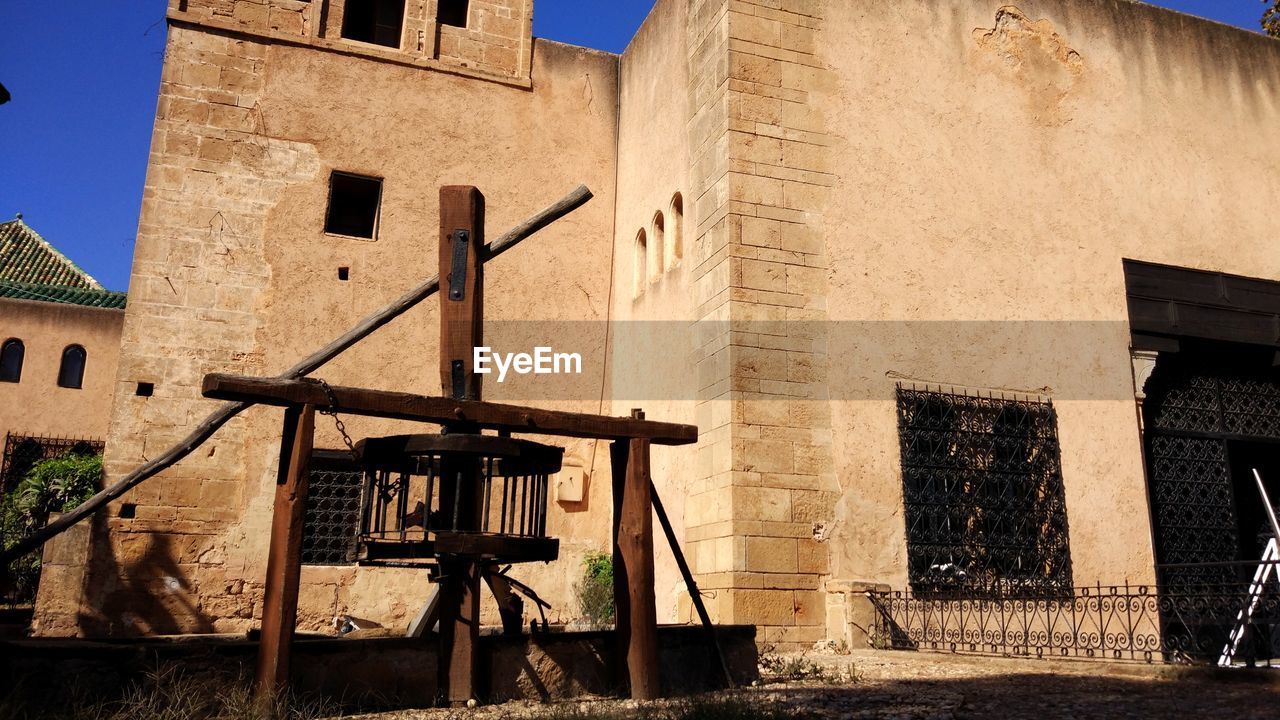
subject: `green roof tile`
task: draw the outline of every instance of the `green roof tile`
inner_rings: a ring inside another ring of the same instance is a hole
[[[101,289],[30,283],[23,283],[0,281],[0,298],[39,301],[92,307],[122,309],[126,306],[127,293],[109,291]]]
[[[19,218],[0,224],[0,282],[11,282],[104,290],[101,284],[56,249]]]

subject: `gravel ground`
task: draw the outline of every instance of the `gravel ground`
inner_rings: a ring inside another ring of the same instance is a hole
[[[978,718],[1033,718],[1043,720],[1094,718],[1171,718],[1232,720],[1280,718],[1280,670],[1224,671],[1110,663],[984,658],[921,653],[868,651],[845,655],[807,655],[801,663],[826,668],[826,680],[791,682],[775,681],[721,695],[743,707],[760,708],[775,704],[785,707],[793,718],[855,718],[872,720]],[[641,718],[661,714],[662,705],[647,706],[625,701],[605,701],[552,707],[522,703],[460,711],[413,711],[365,716],[364,720],[494,720],[522,718],[594,718],[616,712],[619,717]],[[746,719],[740,710],[731,717]]]

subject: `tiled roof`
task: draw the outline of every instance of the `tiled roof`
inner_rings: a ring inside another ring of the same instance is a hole
[[[19,218],[0,224],[0,282],[9,282],[104,290],[101,284],[57,250]]]
[[[0,298],[8,298],[49,302],[93,307],[123,309],[126,304],[126,293],[109,291],[102,289],[0,281]]]

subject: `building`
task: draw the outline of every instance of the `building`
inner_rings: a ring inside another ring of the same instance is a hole
[[[1159,565],[1249,560],[1260,507],[1248,497],[1247,466],[1280,476],[1269,453],[1280,418],[1275,360],[1280,268],[1267,201],[1280,191],[1272,144],[1280,121],[1280,42],[1128,0],[821,2],[814,0],[661,0],[622,56],[531,38],[532,0],[174,0],[112,418],[107,471],[117,477],[178,438],[215,406],[198,395],[204,373],[274,374],[434,271],[437,187],[473,183],[488,195],[490,231],[499,231],[583,181],[597,199],[490,267],[486,336],[511,350],[552,342],[584,355],[585,373],[542,386],[534,378],[487,386],[487,399],[527,401],[698,424],[697,448],[655,451],[653,473],[717,621],[758,624],[763,642],[798,648],[823,639],[859,643],[875,617],[866,590],[884,587],[926,595],[1071,597],[1075,586],[1155,583]],[[279,413],[257,408],[223,430],[205,451],[131,493],[80,552],[90,554],[90,577],[37,610],[37,630],[48,635],[245,631],[260,605]],[[410,572],[350,565],[340,548],[304,568],[300,625],[319,630],[347,612],[391,626],[406,624],[424,597],[424,579]],[[557,499],[550,533],[563,539],[561,561],[520,574],[570,620],[578,556],[609,544],[608,456],[586,442],[566,448],[586,480]],[[434,308],[420,307],[317,373],[331,383],[437,393]],[[691,613],[675,567],[659,552],[659,619],[688,622]],[[312,535],[342,534],[342,514],[315,510]],[[404,428],[347,419],[355,439]],[[325,425],[317,445],[341,449],[341,436]]]
[[[0,498],[12,492],[35,462],[73,452],[101,453],[107,433],[126,297],[124,293],[108,291],[19,218],[0,224],[0,448]],[[34,578],[24,579],[7,588],[2,602],[29,605],[35,598]],[[1,537],[6,545],[17,538]]]
[[[83,441],[99,450],[107,434],[120,334],[124,319],[125,293],[107,291],[19,218],[0,224],[0,348],[0,437],[5,438],[3,462],[0,474],[6,493],[31,463]]]

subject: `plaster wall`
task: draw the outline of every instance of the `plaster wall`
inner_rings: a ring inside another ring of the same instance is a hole
[[[623,416],[633,408],[643,408],[650,419],[702,425],[696,411],[698,375],[693,370],[697,349],[694,335],[689,332],[695,310],[685,246],[699,219],[684,199],[689,193],[690,156],[685,129],[689,120],[687,45],[687,4],[681,0],[660,0],[620,58],[618,176],[612,283],[613,318],[610,341],[611,406],[605,412]],[[696,446],[652,448],[651,473],[661,499],[680,539],[685,537],[684,511],[697,455]],[[655,519],[655,579],[659,622],[688,620],[688,604],[683,581]],[[683,212],[672,212],[677,196]],[[643,249],[637,245],[642,231],[646,239]]]
[[[3,299],[0,303],[0,342],[16,337],[24,343],[25,354],[20,383],[0,383],[0,443],[7,433],[30,435],[106,439],[124,314],[121,310],[85,307],[56,303]],[[72,343],[83,346],[87,355],[82,389],[60,388],[57,383],[63,350]]]
[[[826,2],[820,55],[838,80],[819,106],[833,137],[832,167],[838,177],[821,231],[829,252],[834,447],[840,492],[831,542],[831,578],[906,586],[906,548],[894,388],[899,381],[1048,397],[1056,406],[1075,584],[1153,582],[1153,559],[1130,355],[1122,257],[1276,279],[1280,271],[1266,199],[1280,192],[1280,175],[1271,148],[1280,120],[1280,42],[1124,0],[1024,1],[1012,7],[970,0],[889,3]]]
[[[436,271],[439,186],[474,183],[488,198],[487,228],[494,237],[583,182],[597,193],[590,204],[486,267],[487,342],[510,351],[562,343],[583,354],[583,373],[545,389],[532,381],[485,384],[485,398],[597,412],[604,374],[604,323],[585,324],[578,335],[548,337],[558,321],[607,316],[617,112],[616,92],[617,58],[610,54],[537,42],[531,89],[176,22],[170,32],[134,266],[118,386],[156,382],[151,399],[122,393],[114,408],[108,475],[114,479],[177,440],[218,404],[199,398],[200,377],[211,371],[274,375]],[[260,607],[282,414],[260,407],[232,422],[194,456],[124,497],[135,516],[119,517],[120,503],[112,508],[106,540],[98,543],[81,616],[42,614],[36,620],[43,635],[246,631]],[[437,300],[432,298],[314,374],[333,383],[434,394],[439,392]],[[306,567],[303,572],[299,627],[319,630],[344,613],[403,628],[428,594],[424,572],[353,567]],[[587,499],[550,513],[549,533],[562,539],[561,560],[549,566],[522,566],[514,573],[556,605],[552,617],[577,614],[571,581],[585,550],[608,550],[609,488],[589,475]],[[378,234],[373,241],[324,234],[330,173],[333,169],[379,177],[384,181]],[[345,418],[352,438],[434,429]],[[333,424],[321,417],[316,447],[343,448]],[[566,462],[585,464],[594,456],[590,442],[569,443]],[[339,280],[338,267],[349,267],[349,281]],[[608,451],[598,453],[607,478]]]

